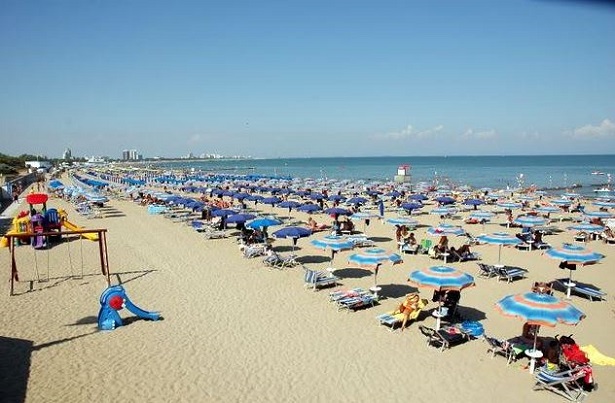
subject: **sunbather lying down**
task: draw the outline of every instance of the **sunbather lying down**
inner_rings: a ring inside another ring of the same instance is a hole
[[[318,224],[311,216],[308,220],[308,228],[314,232],[324,231],[330,228],[331,227],[325,224]]]
[[[403,331],[410,316],[415,312],[423,308],[425,306],[420,299],[418,293],[409,293],[404,300],[393,314],[402,313],[404,316],[401,326],[401,331]]]

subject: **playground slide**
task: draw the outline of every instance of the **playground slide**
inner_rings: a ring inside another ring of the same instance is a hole
[[[62,224],[67,230],[72,231],[77,231],[82,230],[85,228],[76,225],[67,220],[62,220]],[[94,241],[98,241],[98,235],[94,233],[86,233],[82,234],[82,236],[90,240]]]

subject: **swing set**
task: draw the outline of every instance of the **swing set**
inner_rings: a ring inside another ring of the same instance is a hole
[[[106,237],[107,229],[80,229],[69,231],[36,232],[13,234],[6,234],[5,237],[8,238],[8,245],[10,250],[11,260],[10,296],[14,296],[14,290],[15,282],[19,282],[19,277],[15,253],[16,248],[18,245],[17,239],[22,239],[28,237],[43,237],[47,238],[51,236],[56,237],[64,235],[68,237],[78,235],[81,242],[86,234],[96,234],[98,245],[101,272],[105,277],[108,286],[110,286],[110,277]],[[39,275],[37,252],[34,252],[35,273],[38,282],[49,281],[49,246],[47,246],[47,280],[42,280]],[[69,263],[72,277],[74,278],[72,256],[70,250],[70,241],[68,238],[65,244],[67,244]],[[81,277],[83,277],[83,247],[81,243]],[[34,282],[30,281],[31,290]]]

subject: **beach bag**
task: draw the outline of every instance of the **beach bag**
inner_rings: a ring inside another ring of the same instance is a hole
[[[483,325],[479,322],[475,321],[466,321],[462,322],[461,327],[463,328],[464,332],[475,338],[477,338],[483,335],[484,333],[484,329]]]

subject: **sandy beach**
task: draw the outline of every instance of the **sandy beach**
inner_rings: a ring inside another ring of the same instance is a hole
[[[403,264],[381,268],[378,277],[382,298],[377,306],[351,313],[337,310],[328,297],[331,290],[373,286],[374,278],[370,271],[346,267],[348,251],[337,253],[333,264],[342,280],[340,286],[315,292],[305,288],[302,266],[280,270],[265,268],[261,258],[245,259],[234,238],[208,240],[184,223],[176,223],[160,215],[148,215],[146,207],[127,200],[110,200],[101,211],[103,217],[88,219],[76,213],[74,206],[64,200],[52,197],[47,206],[65,209],[71,222],[87,228],[106,228],[112,284],[122,283],[133,302],[144,309],[161,311],[162,321],[129,320],[134,316],[125,310],[119,312],[127,324],[113,331],[98,331],[96,320],[100,294],[106,287],[105,277],[99,274],[97,243],[75,239],[35,253],[29,245],[16,248],[20,280],[14,296],[9,296],[10,249],[0,249],[0,262],[5,280],[0,296],[0,401],[54,402],[181,401],[222,402],[257,402],[440,401],[560,402],[564,399],[549,391],[533,391],[534,380],[526,368],[527,358],[507,366],[505,358],[487,354],[487,343],[477,339],[441,352],[426,345],[426,339],[419,331],[419,324],[434,327],[435,319],[428,314],[434,304],[403,332],[390,332],[374,318],[396,307],[406,293],[418,290],[406,282],[410,271],[443,263],[424,255],[405,254]],[[540,251],[522,251],[507,247],[502,249],[502,263],[529,269],[527,278],[511,282],[479,278],[476,261],[450,264],[475,276],[476,286],[462,291],[460,315],[481,322],[489,336],[508,338],[521,334],[522,321],[504,316],[495,310],[494,303],[506,295],[530,291],[533,281],[548,281],[568,275]],[[610,272],[615,264],[615,246],[592,240],[587,247],[607,256],[598,264],[577,269],[573,278],[598,286],[608,294],[606,301],[593,301],[574,295],[571,302],[588,316],[577,326],[541,327],[540,336],[573,335],[581,346],[592,345],[607,356],[615,357],[615,276]],[[589,394],[589,402],[615,401],[615,367],[593,365],[599,389]],[[297,253],[307,268],[324,269],[329,255],[308,242],[322,233],[298,241]],[[366,232],[378,245],[395,252],[394,226],[373,219]],[[428,238],[424,231],[441,220],[437,215],[416,215],[421,227],[416,229],[417,239]],[[482,245],[473,248],[486,264],[497,262],[498,246]],[[573,241],[573,232],[567,230],[544,238],[551,246]],[[485,232],[505,231],[514,234],[519,229],[502,226],[503,214],[485,226]],[[476,235],[484,231],[481,225],[464,225],[462,219],[452,220]],[[258,204],[258,209],[284,217],[287,210]],[[274,248],[285,253],[290,250],[290,240],[275,240]],[[293,211],[293,219],[306,221],[309,215]],[[571,221],[555,221],[551,224],[564,230]],[[419,288],[422,298],[431,299],[431,290]],[[459,247],[464,239],[452,237],[451,244]],[[316,215],[318,221],[330,223],[327,215]],[[397,216],[395,212],[386,212],[386,218]]]

